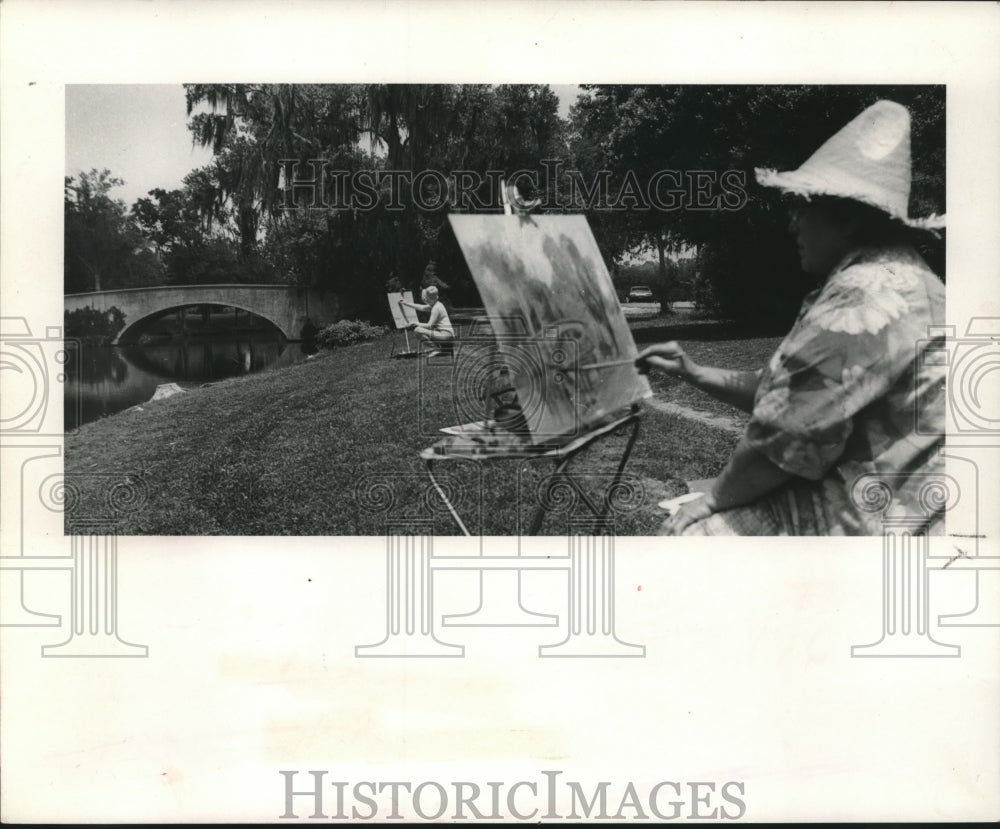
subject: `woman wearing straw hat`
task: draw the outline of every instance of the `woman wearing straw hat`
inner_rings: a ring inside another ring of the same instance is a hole
[[[895,513],[925,517],[924,531],[940,532],[940,515],[928,515],[916,496],[926,473],[942,471],[945,369],[940,360],[922,360],[917,348],[928,341],[928,326],[944,324],[944,286],[907,240],[913,229],[933,230],[945,226],[942,217],[914,220],[907,215],[910,186],[910,118],[905,106],[880,100],[844,127],[795,171],[756,170],[758,183],[794,195],[799,203],[792,213],[802,268],[826,280],[805,298],[796,322],[765,368],[757,372],[739,372],[696,365],[676,342],[647,348],[636,360],[640,370],[660,369],[752,414],[747,428],[723,472],[702,497],[687,502],[665,521],[660,534],[711,535],[828,535],[881,534],[880,515],[861,508],[851,497],[852,486],[863,475],[873,475],[891,485]]]

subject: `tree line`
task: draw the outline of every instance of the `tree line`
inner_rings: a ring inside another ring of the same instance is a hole
[[[478,305],[478,296],[446,219],[450,211],[500,210],[500,193],[489,171],[515,176],[521,198],[543,212],[585,213],[612,275],[627,282],[627,263],[646,256],[656,265],[651,287],[664,299],[692,298],[720,316],[766,323],[788,321],[808,286],[799,270],[780,197],[755,185],[753,167],[796,168],[834,132],[880,97],[905,104],[911,111],[914,178],[910,213],[945,212],[945,94],[942,86],[882,86],[586,85],[564,119],[559,113],[559,99],[548,85],[370,85],[194,84],[185,86],[192,141],[212,149],[212,163],[189,173],[178,190],[155,189],[129,207],[112,195],[120,181],[109,171],[91,170],[65,180],[65,289],[67,293],[156,284],[292,283],[336,292],[353,316],[380,322],[386,317],[385,288],[415,289],[434,281],[453,305]],[[943,275],[943,242],[926,241],[922,252]],[[694,264],[679,266],[678,252],[697,250]],[[317,183],[336,198],[317,203]]]

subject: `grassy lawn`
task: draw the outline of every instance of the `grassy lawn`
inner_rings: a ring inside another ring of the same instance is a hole
[[[376,341],[325,352],[303,364],[224,381],[88,424],[66,439],[66,472],[136,473],[144,477],[150,496],[145,508],[126,519],[121,534],[194,535],[363,535],[384,533],[385,513],[362,510],[354,493],[368,475],[391,477],[396,499],[394,515],[420,513],[428,483],[418,453],[437,439],[436,429],[461,422],[451,401],[450,370],[424,384],[422,430],[418,424],[418,361],[389,359],[393,335]],[[618,520],[619,534],[653,534],[662,520],[656,501],[685,491],[684,480],[713,476],[721,469],[735,441],[733,436],[682,418],[647,408],[627,472],[639,478],[646,492],[641,506]],[[529,513],[537,482],[554,468],[551,461],[483,463],[483,521],[477,519],[479,465],[464,461],[437,466],[449,474],[465,500],[460,510],[472,530],[491,535],[510,535]],[[679,337],[695,359],[733,367],[759,367],[774,348],[773,340],[698,339]],[[584,487],[592,492],[603,474],[611,472],[624,444],[625,436],[613,436],[576,459],[570,468],[594,474]],[[669,379],[654,383],[659,397],[712,412],[721,406]],[[662,319],[637,322],[636,338],[641,344],[674,337]],[[565,515],[548,515],[542,533],[565,534]],[[446,514],[436,513],[435,532],[450,535],[458,532]]]

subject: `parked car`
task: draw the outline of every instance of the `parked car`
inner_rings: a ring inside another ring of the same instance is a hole
[[[626,298],[626,302],[653,302],[653,294],[649,286],[637,285],[630,288]]]

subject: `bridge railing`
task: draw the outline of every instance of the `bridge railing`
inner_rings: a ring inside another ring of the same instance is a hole
[[[108,294],[131,293],[167,290],[173,291],[190,290],[235,289],[306,290],[314,290],[306,286],[283,284],[218,283],[220,284],[161,285],[113,289],[99,291],[64,294],[64,298],[74,298],[94,296]]]

